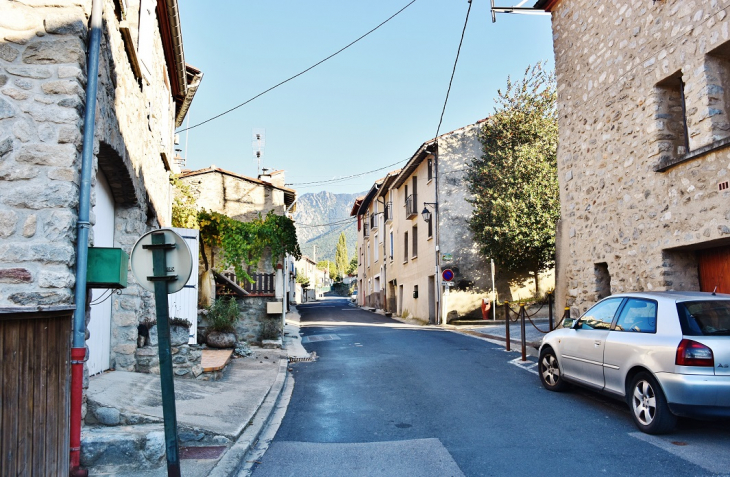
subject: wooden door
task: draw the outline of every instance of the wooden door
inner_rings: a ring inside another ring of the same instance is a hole
[[[716,289],[717,293],[726,293],[730,294],[730,246],[726,247],[721,247],[699,251],[698,255],[700,282],[700,287],[701,291],[712,292]]]

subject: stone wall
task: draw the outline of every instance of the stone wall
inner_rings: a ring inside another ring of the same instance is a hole
[[[718,184],[728,179],[730,160],[728,116],[730,108],[724,91],[730,91],[729,79],[730,19],[726,18],[730,0],[668,0],[657,2],[634,0],[599,2],[591,0],[563,0],[554,7],[552,16],[558,91],[559,125],[559,162],[562,217],[559,272],[559,308],[566,304],[576,313],[584,311],[599,298],[600,288],[595,272],[596,264],[606,264],[612,293],[636,290],[699,290],[697,260],[691,250],[726,243],[730,235],[730,190],[720,190]],[[684,91],[685,111],[679,100]],[[682,121],[686,117],[686,139]]]
[[[85,100],[87,27],[91,4],[88,0],[24,0],[0,3],[0,216],[0,306],[49,305],[73,302],[76,226],[79,191],[83,107]],[[172,138],[175,106],[171,96],[160,35],[156,25],[152,37],[152,73],[141,80],[134,75],[120,30],[120,20],[115,12],[116,1],[104,1],[104,24],[101,45],[94,167],[106,176],[116,201],[114,245],[129,251],[139,236],[157,226],[170,224],[169,174],[161,156],[173,157]],[[129,288],[113,298],[111,367],[134,371],[138,322],[150,319],[154,310],[154,301],[151,294],[141,289],[129,274]],[[128,19],[138,16],[139,0],[127,0]],[[136,22],[129,23],[135,42],[137,37]],[[96,197],[95,182],[92,186],[92,204]]]

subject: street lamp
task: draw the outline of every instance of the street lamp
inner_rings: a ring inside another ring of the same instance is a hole
[[[437,203],[424,203],[424,208],[421,214],[425,222],[431,222],[432,217],[432,213],[428,210],[428,206],[430,206],[434,208],[434,210],[437,210]]]

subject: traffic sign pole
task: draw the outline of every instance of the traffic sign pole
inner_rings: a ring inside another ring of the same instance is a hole
[[[179,447],[178,440],[171,347],[169,320],[168,291],[168,283],[177,280],[177,275],[167,275],[167,263],[166,256],[168,251],[174,249],[177,245],[165,243],[165,232],[156,232],[151,235],[152,245],[143,245],[144,249],[152,250],[153,259],[153,275],[146,279],[154,283],[158,334],[158,352],[159,356],[164,426],[168,477],[180,477]]]

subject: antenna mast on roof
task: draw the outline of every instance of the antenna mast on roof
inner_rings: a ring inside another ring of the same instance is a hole
[[[252,145],[254,157],[257,162],[257,175],[261,174],[263,152],[265,147],[265,129],[261,128],[254,128],[252,131]]]

